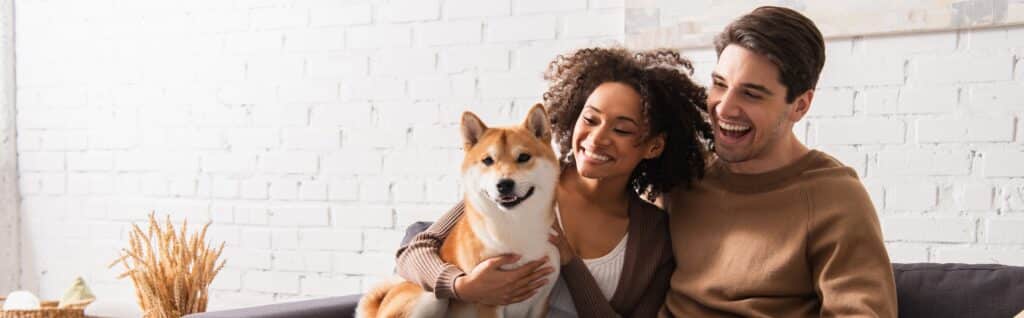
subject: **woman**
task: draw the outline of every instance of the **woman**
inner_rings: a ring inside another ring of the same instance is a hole
[[[661,209],[641,199],[641,195],[651,199],[678,186],[687,186],[702,175],[705,164],[705,150],[711,146],[712,130],[705,121],[705,90],[689,79],[692,69],[691,63],[673,51],[663,50],[636,53],[620,48],[592,48],[557,57],[544,74],[550,85],[544,96],[560,158],[564,163],[558,183],[556,209],[559,233],[550,237],[561,253],[562,274],[551,295],[550,317],[653,317],[661,307],[674,266],[666,215]],[[536,260],[516,270],[502,271],[499,266],[517,261],[517,255],[488,259],[467,274],[440,259],[438,250],[451,227],[463,212],[461,203],[398,252],[398,270],[400,275],[443,298],[456,298],[469,302],[502,305],[525,300],[547,281],[542,278],[552,270],[539,267],[545,260]]]

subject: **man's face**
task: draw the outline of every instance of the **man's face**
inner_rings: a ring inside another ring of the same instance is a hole
[[[708,94],[708,109],[715,135],[716,153],[724,161],[730,163],[739,163],[757,159],[769,159],[782,140],[791,134],[793,125],[806,111],[806,107],[801,108],[794,114],[794,104],[801,103],[806,97],[806,93],[797,98],[793,103],[787,103],[785,99],[787,89],[779,80],[779,70],[769,59],[738,45],[729,45],[722,51],[712,75],[712,84]]]

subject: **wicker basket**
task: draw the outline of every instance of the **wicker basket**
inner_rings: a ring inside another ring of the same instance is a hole
[[[0,318],[85,318],[84,307],[89,304],[84,304],[71,307],[57,309],[58,301],[41,301],[41,309],[37,310],[0,310]],[[0,309],[5,299],[4,297],[0,297]]]

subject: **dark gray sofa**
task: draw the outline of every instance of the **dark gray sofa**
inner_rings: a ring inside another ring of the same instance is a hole
[[[958,318],[963,317],[981,318],[990,317],[1009,318],[1024,310],[1024,267],[996,265],[916,263],[918,264],[893,264],[897,288],[900,317]],[[198,314],[186,316],[192,318],[321,318],[347,318],[352,317],[359,295],[344,296]],[[407,228],[403,244],[430,225],[426,222],[419,222]]]

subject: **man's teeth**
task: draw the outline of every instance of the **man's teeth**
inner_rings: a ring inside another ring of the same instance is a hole
[[[719,126],[724,130],[732,131],[737,132],[742,132],[750,129],[751,127],[746,125],[730,124],[722,121],[718,121]]]
[[[585,155],[589,157],[598,161],[607,161],[611,159],[609,156],[602,155],[600,154],[594,153],[588,149],[584,149]]]

